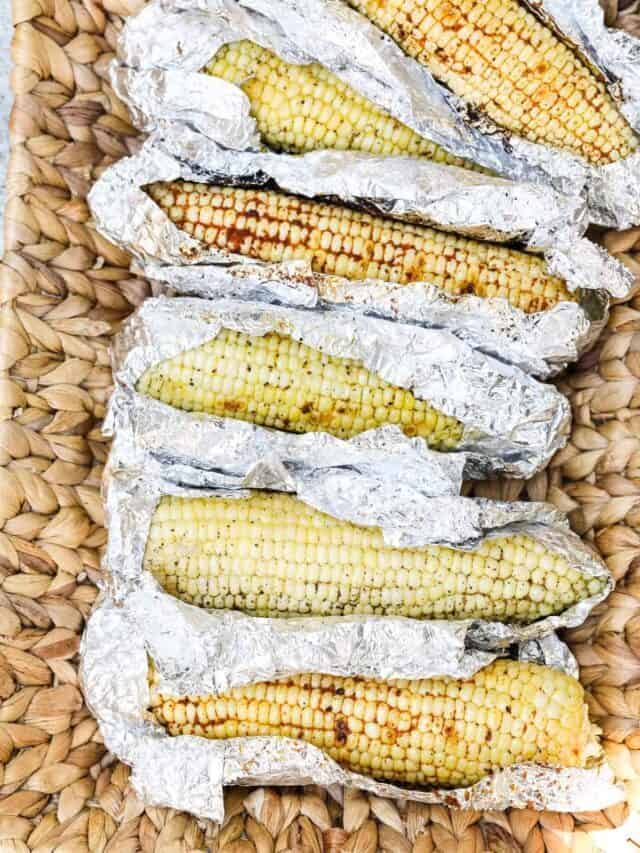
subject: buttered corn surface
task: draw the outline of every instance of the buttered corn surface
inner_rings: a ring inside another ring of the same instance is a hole
[[[252,116],[265,143],[275,150],[293,153],[303,153],[323,149],[351,150],[380,155],[405,155],[421,157],[437,162],[479,170],[478,166],[450,153],[435,143],[422,137],[359,94],[318,62],[300,65],[287,62],[268,49],[248,40],[244,40],[224,45],[206,67],[207,73],[239,86],[249,99]]]
[[[367,430],[386,424],[396,424],[408,435],[423,437],[431,446],[444,450],[453,448],[459,443],[463,433],[462,423],[440,412],[408,390],[389,384],[355,360],[330,356],[279,333],[254,336],[224,328],[211,341],[152,366],[141,377],[137,387],[140,392],[180,409],[239,419],[290,432],[327,432],[342,438],[349,438]]]
[[[178,700],[152,691],[151,708],[156,719],[172,735],[196,735],[214,739],[276,735],[302,740],[317,746],[346,768],[378,779],[423,786],[463,786],[473,784],[491,772],[525,761],[560,767],[585,767],[601,753],[590,722],[582,686],[574,679],[558,671],[533,664],[499,660],[465,681],[441,678],[410,681],[383,681],[312,674],[238,688],[219,696],[189,696]]]
[[[320,512],[291,495],[273,492],[256,492],[246,498],[207,497],[203,498],[162,497],[153,517],[143,563],[168,592],[192,604],[219,609],[238,609],[257,616],[274,616],[367,614],[456,619],[477,618],[526,623],[562,610],[604,589],[604,579],[589,578],[569,566],[565,559],[526,535],[513,535],[484,541],[475,551],[467,552],[435,545],[419,549],[386,546],[379,528],[361,527]]]
[[[496,124],[531,141],[570,151],[597,165],[603,165],[626,157],[637,148],[637,138],[608,92],[604,84],[560,38],[517,0],[347,0],[351,6],[363,14],[398,43],[406,53],[427,67],[431,73],[471,106],[487,114]]]
[[[544,258],[501,245],[472,239],[418,225],[383,218],[339,205],[307,200],[280,192],[177,182],[152,184],[148,189],[150,196],[168,215],[178,228],[209,245],[228,252],[267,262],[307,260],[314,272],[339,275],[352,280],[375,279],[401,284],[422,281],[435,285],[451,295],[472,293],[480,297],[502,297],[525,312],[543,311],[561,301],[574,300],[561,278],[548,274]]]

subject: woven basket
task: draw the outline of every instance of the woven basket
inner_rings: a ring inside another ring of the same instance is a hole
[[[640,330],[640,298],[615,308],[604,340],[559,384],[572,400],[575,422],[569,445],[534,482],[481,484],[475,492],[511,498],[524,494],[547,499],[568,512],[575,530],[596,543],[617,579],[617,592],[568,638],[580,662],[593,714],[604,730],[608,757],[627,788],[629,802],[602,812],[574,815],[520,811],[481,813],[396,803],[356,793],[339,805],[319,789],[235,789],[228,792],[226,821],[222,829],[168,809],[144,809],[128,785],[129,770],[108,755],[77,685],[77,656],[81,630],[96,595],[100,550],[106,538],[98,486],[108,447],[99,430],[111,384],[108,344],[122,319],[148,295],[148,283],[129,274],[127,255],[104,240],[91,227],[85,198],[92,181],[107,165],[136,149],[136,132],[104,76],[124,16],[136,12],[145,0],[13,0],[15,30],[10,162],[5,220],[5,257],[0,276],[3,307],[0,358],[0,696],[0,851],[51,853],[220,850],[229,853],[272,853],[276,851],[373,853],[377,849],[396,853],[592,851],[603,837],[615,853],[639,847],[640,759]],[[640,230],[604,236],[607,245],[639,273]],[[640,18],[631,7],[609,0],[608,19],[640,33]]]

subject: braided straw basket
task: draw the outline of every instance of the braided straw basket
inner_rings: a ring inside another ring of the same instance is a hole
[[[619,853],[640,848],[640,734],[640,297],[615,308],[603,341],[560,384],[572,401],[575,421],[571,441],[545,472],[529,483],[482,484],[476,491],[511,498],[521,495],[547,499],[569,513],[575,530],[596,543],[617,579],[617,591],[569,640],[580,662],[594,717],[603,728],[608,757],[628,791],[628,803],[601,812],[570,815],[513,810],[507,813],[454,812],[441,807],[399,804],[354,792],[341,806],[319,789],[236,789],[228,792],[226,821],[222,829],[168,809],[144,808],[130,788],[128,769],[108,755],[78,688],[77,668],[80,634],[94,600],[105,533],[99,487],[108,446],[99,429],[111,383],[108,342],[122,320],[148,294],[148,283],[129,274],[127,255],[104,240],[91,227],[85,198],[92,181],[107,165],[136,149],[136,132],[105,78],[123,16],[137,12],[145,0],[14,0],[12,145],[5,220],[6,253],[0,274],[3,322],[0,337],[0,686],[0,851],[50,853],[223,851],[227,853],[272,853],[276,851],[373,853],[378,849],[395,853],[591,851],[602,848]],[[640,228],[626,233],[603,235],[608,247],[640,273]],[[640,33],[639,3],[608,1],[608,20]]]

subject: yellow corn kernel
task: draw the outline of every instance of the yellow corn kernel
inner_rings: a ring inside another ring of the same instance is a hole
[[[603,165],[626,157],[638,147],[637,138],[602,82],[571,49],[518,0],[490,0],[481,4],[474,0],[346,0],[399,44],[406,53],[428,68],[435,77],[471,106],[487,115],[498,125],[528,140],[571,152],[596,165]]]
[[[278,682],[240,687],[214,701],[209,696],[170,699],[152,690],[151,709],[156,719],[171,735],[196,734],[216,740],[238,736],[238,716],[229,709],[257,701],[263,710],[260,720],[243,723],[244,736],[285,736],[317,745],[342,766],[375,778],[418,786],[460,787],[473,784],[492,772],[526,761],[562,768],[590,766],[601,754],[596,727],[590,723],[582,685],[566,674],[539,665],[500,659],[464,682],[443,678],[391,681],[312,674],[296,676]],[[372,715],[389,716],[383,728],[368,722]],[[283,723],[285,707],[290,708],[285,718],[293,720],[293,711],[304,709],[295,722]],[[199,720],[197,729],[187,721],[192,717]],[[315,701],[321,700],[322,706],[313,711]],[[226,713],[217,713],[221,702]]]
[[[281,192],[174,182],[153,184],[148,189],[151,198],[163,209],[178,228],[210,246],[232,253],[266,262],[305,260],[317,273],[334,274],[353,280],[377,279],[398,284],[426,281],[455,296],[472,293],[480,297],[501,297],[527,313],[543,311],[562,301],[575,301],[577,296],[570,294],[561,278],[548,274],[544,258],[505,246],[438,231],[429,227],[387,219],[338,205],[307,200]]]
[[[274,150],[292,153],[303,153],[321,149],[353,150],[378,155],[404,155],[415,156],[446,164],[482,171],[476,164],[453,155],[437,144],[422,137],[356,92],[339,78],[319,63],[301,64],[288,63],[268,49],[248,40],[244,40],[224,45],[206,66],[207,73],[240,87],[250,101],[252,116],[264,141]]]
[[[463,428],[459,421],[440,412],[424,400],[416,397],[408,390],[391,385],[355,360],[330,356],[286,336],[276,333],[254,336],[223,328],[211,341],[152,366],[141,377],[137,386],[138,391],[182,410],[204,412],[222,417],[230,417],[290,432],[327,432],[342,438],[349,438],[362,432],[386,424],[397,424],[406,435],[423,437],[430,445],[443,450],[454,448],[461,440]],[[407,422],[400,415],[407,410],[411,416]]]
[[[590,578],[570,567],[565,559],[524,534],[515,534],[485,541],[472,553],[435,545],[417,549],[386,546],[380,529],[360,527],[324,514],[289,494],[273,492],[253,492],[248,498],[188,498],[168,496],[161,499],[152,519],[143,563],[167,591],[192,604],[215,609],[236,609],[258,616],[339,616],[351,614],[391,615],[418,618],[499,620],[512,623],[527,623],[560,612],[603,589],[605,580]],[[553,590],[551,602],[537,593],[548,584]]]

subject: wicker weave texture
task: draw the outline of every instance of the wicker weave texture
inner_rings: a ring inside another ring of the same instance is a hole
[[[615,308],[604,340],[560,383],[573,403],[575,424],[570,444],[534,482],[481,484],[475,492],[511,498],[526,494],[548,499],[569,513],[576,531],[595,541],[618,580],[615,594],[570,639],[589,691],[592,711],[604,730],[609,758],[627,787],[629,803],[601,812],[570,816],[526,811],[485,814],[395,803],[354,792],[340,806],[319,789],[237,789],[229,792],[226,824],[220,829],[167,809],[144,809],[128,786],[128,769],[106,754],[97,727],[83,702],[77,679],[78,640],[96,594],[100,552],[105,540],[99,484],[108,447],[99,429],[111,385],[107,346],[122,319],[148,295],[148,283],[129,274],[127,256],[93,231],[85,199],[92,180],[111,163],[136,149],[136,133],[105,77],[123,16],[137,12],[144,0],[14,0],[12,149],[5,221],[6,254],[0,272],[2,330],[0,340],[0,851],[50,853],[219,850],[228,853],[320,853],[392,851],[396,853],[592,851],[604,829],[615,853],[637,849],[640,839],[632,817],[640,805],[640,297]],[[608,246],[638,272],[639,230],[604,236]],[[640,33],[636,7],[608,0],[608,19]]]

